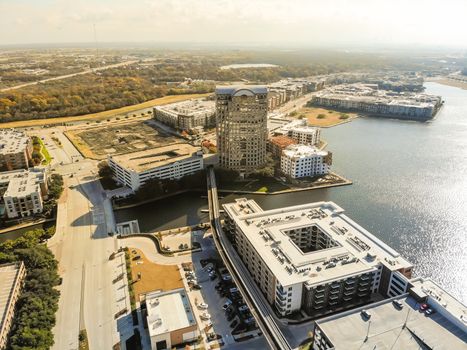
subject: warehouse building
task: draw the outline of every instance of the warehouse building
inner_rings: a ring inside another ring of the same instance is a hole
[[[411,278],[412,265],[403,258],[399,254],[345,215],[344,210],[332,202],[318,202],[264,211],[254,201],[242,198],[233,203],[224,204],[225,216],[225,231],[251,275],[269,302],[276,310],[279,315],[283,316],[302,311],[314,317],[346,309],[387,297],[395,282],[394,276],[401,278]],[[403,288],[398,295],[407,292]]]

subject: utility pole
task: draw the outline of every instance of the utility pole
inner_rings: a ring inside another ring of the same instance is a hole
[[[367,342],[369,337],[369,332],[371,324],[371,320],[369,320],[368,323],[367,333],[365,338],[364,341],[365,342]]]

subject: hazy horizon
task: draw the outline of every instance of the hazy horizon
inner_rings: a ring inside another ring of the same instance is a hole
[[[0,30],[5,34],[0,41],[0,46],[14,46],[68,44],[102,43],[150,45],[181,45],[186,42],[194,46],[221,46],[230,47],[247,46],[274,47],[278,46],[295,47],[326,47],[331,48],[364,47],[441,48],[454,48],[467,49],[467,24],[464,20],[467,9],[467,1],[457,0],[414,0],[409,2],[402,0],[327,0],[296,0],[287,2],[275,0],[200,1],[190,0],[136,0],[131,3],[123,0],[80,0],[76,1],[56,0],[0,0]]]

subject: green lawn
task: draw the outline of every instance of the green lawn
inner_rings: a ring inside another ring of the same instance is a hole
[[[40,137],[36,137],[39,142],[41,146],[41,151],[40,151],[43,156],[42,165],[47,165],[51,162],[52,158],[49,153],[43,142],[43,141]]]

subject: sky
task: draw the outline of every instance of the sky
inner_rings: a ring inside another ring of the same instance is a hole
[[[50,43],[89,43],[95,41],[94,27],[98,42],[210,43],[227,44],[302,45],[308,46],[396,45],[447,46],[467,48],[467,0],[8,0],[0,0],[0,45]]]

